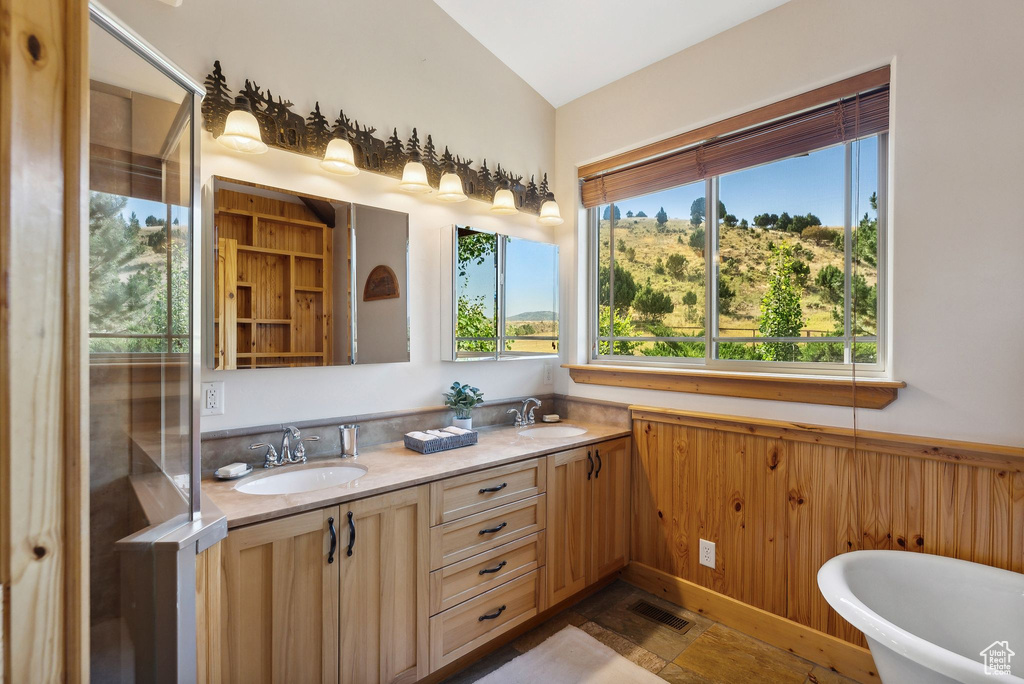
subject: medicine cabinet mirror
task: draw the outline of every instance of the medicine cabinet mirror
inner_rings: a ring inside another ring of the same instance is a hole
[[[219,370],[409,362],[408,287],[408,214],[292,192],[231,179],[213,179],[213,287],[211,348],[213,367]]]
[[[442,258],[442,359],[455,361],[520,359],[557,356],[559,336],[558,321],[558,246],[480,230],[465,226],[455,226],[443,231]]]

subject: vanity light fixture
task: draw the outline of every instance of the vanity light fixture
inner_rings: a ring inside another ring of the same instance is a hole
[[[343,176],[355,176],[360,172],[355,163],[353,147],[348,141],[340,138],[336,138],[329,141],[321,166],[324,170]]]
[[[249,100],[244,95],[240,95],[235,98],[233,110],[227,115],[223,132],[216,140],[225,147],[234,151],[249,154],[264,154],[268,148],[262,139],[259,124],[252,111]]]
[[[500,215],[512,215],[518,213],[514,196],[506,183],[506,186],[496,190],[490,210],[492,213]]]
[[[401,181],[399,187],[402,191],[414,194],[422,194],[430,192],[431,188],[429,184],[425,166],[421,162],[418,152],[414,152],[405,165]]]
[[[455,203],[465,201],[469,198],[465,195],[463,183],[461,178],[455,171],[454,165],[450,161],[445,167],[445,173],[440,177],[439,188],[437,198],[442,201]]]
[[[564,220],[560,215],[560,211],[552,193],[548,192],[540,209],[540,214],[538,218],[538,223],[545,226],[557,226],[563,224]]]

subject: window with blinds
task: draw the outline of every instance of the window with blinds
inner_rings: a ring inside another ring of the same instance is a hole
[[[582,201],[589,210],[592,245],[592,356],[595,360],[698,364],[714,368],[791,370],[842,375],[856,370],[884,374],[884,264],[889,95],[887,67],[582,168]]]

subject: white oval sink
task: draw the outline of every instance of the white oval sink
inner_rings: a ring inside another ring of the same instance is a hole
[[[573,437],[585,434],[588,430],[573,426],[559,426],[546,426],[529,428],[521,431],[519,435],[534,438],[539,438],[556,439]]]
[[[239,492],[256,495],[276,495],[309,492],[343,484],[356,480],[367,472],[367,467],[356,464],[339,466],[321,467],[275,473],[240,483],[234,488]]]

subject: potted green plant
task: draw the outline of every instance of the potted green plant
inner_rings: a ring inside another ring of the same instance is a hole
[[[448,392],[443,393],[446,406],[452,409],[455,414],[453,425],[464,429],[472,429],[472,419],[471,412],[474,407],[483,401],[483,394],[478,388],[456,382],[454,382]]]

